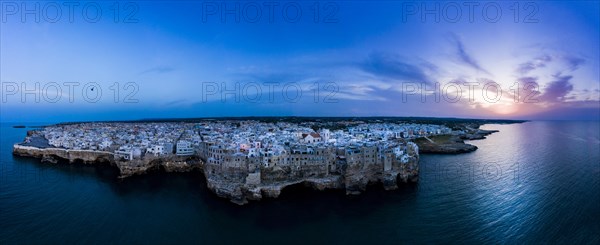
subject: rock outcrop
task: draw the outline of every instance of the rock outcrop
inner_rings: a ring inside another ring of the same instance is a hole
[[[432,139],[427,139],[421,138],[416,141],[419,147],[419,153],[424,154],[457,154],[466,153],[474,151],[478,149],[476,146],[466,143],[465,144],[465,140],[476,140],[485,139],[487,135],[497,132],[499,130],[490,130],[472,129],[462,134],[443,135],[439,137],[432,137]]]

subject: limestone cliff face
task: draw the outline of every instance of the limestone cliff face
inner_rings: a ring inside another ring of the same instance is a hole
[[[265,197],[274,198],[278,197],[287,186],[299,184],[318,190],[333,189],[345,189],[347,195],[356,195],[364,192],[369,184],[381,182],[386,190],[393,190],[398,188],[398,184],[417,181],[419,172],[419,162],[418,147],[415,143],[407,143],[408,156],[405,160],[390,159],[391,164],[386,168],[385,164],[378,162],[364,163],[353,158],[339,163],[333,172],[326,163],[319,163],[296,166],[264,166],[251,164],[229,167],[219,164],[205,163],[204,172],[208,183],[208,187],[219,196],[228,199],[237,204],[244,204],[251,200],[258,200]]]
[[[101,162],[111,162],[114,158],[112,153],[108,152],[99,151],[79,150],[71,150],[59,148],[40,148],[29,146],[22,146],[17,144],[13,146],[13,155],[32,157],[39,158],[49,162],[54,162],[60,159],[68,160],[71,163],[78,161],[78,160],[86,164],[89,164]]]
[[[187,157],[169,156],[147,156],[142,159],[134,159],[130,161],[122,161],[115,157],[113,153],[100,151],[78,150],[73,150],[58,148],[38,148],[16,144],[13,148],[13,155],[41,158],[44,162],[55,163],[62,159],[70,163],[81,162],[87,164],[96,164],[101,163],[108,164],[118,167],[120,174],[120,178],[143,174],[154,169],[161,168],[168,172],[186,172],[196,170],[203,170],[209,189],[219,196],[228,199],[237,204],[244,204],[251,200],[259,200],[265,197],[272,198],[278,197],[284,188],[291,185],[300,184],[317,190],[334,189],[345,189],[346,193],[354,195],[362,193],[369,184],[381,182],[386,190],[392,190],[398,187],[399,182],[417,181],[419,172],[419,162],[418,147],[415,143],[408,143],[406,159],[400,159],[389,154],[374,161],[350,155],[336,161],[310,161],[300,165],[278,166],[265,166],[259,161],[246,161],[242,163],[215,164],[205,163],[201,160]],[[374,154],[374,151],[363,154]]]
[[[40,148],[15,144],[13,147],[13,155],[38,158],[43,162],[52,163],[56,163],[60,160],[65,160],[71,163],[80,162],[86,164],[106,164],[116,166],[120,172],[120,178],[143,174],[151,170],[161,168],[168,172],[187,172],[202,168],[201,162],[174,156],[170,157],[149,157],[142,159],[135,159],[131,161],[121,161],[114,157],[114,153],[102,151],[63,149],[64,148]]]

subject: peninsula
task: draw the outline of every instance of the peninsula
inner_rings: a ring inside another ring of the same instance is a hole
[[[447,144],[471,146],[460,140],[438,145],[433,140],[449,137],[454,140],[480,138],[493,131],[482,131],[477,129],[479,125],[462,124],[462,130],[456,130],[444,125],[371,119],[367,120],[275,120],[204,119],[195,121],[171,121],[101,122],[58,124],[29,131],[24,141],[13,146],[13,155],[41,158],[42,162],[55,164],[61,162],[92,164],[104,164],[118,167],[121,179],[159,169],[170,172],[202,171],[207,181],[208,188],[219,196],[238,204],[244,204],[251,200],[259,200],[264,197],[278,197],[284,188],[291,185],[300,184],[319,190],[330,189],[343,189],[350,195],[361,194],[369,184],[382,183],[386,190],[396,189],[401,182],[418,181],[420,144],[426,147],[427,152],[459,153],[475,150],[448,150]]]

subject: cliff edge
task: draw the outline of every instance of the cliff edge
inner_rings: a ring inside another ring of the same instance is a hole
[[[291,185],[301,184],[317,190],[334,189],[344,189],[348,195],[356,195],[362,193],[369,184],[382,183],[386,190],[396,189],[400,183],[418,181],[419,167],[418,145],[408,142],[407,149],[408,153],[405,159],[396,159],[389,154],[383,155],[380,162],[365,160],[365,154],[375,154],[374,149],[349,153],[326,162],[319,158],[309,159],[310,156],[300,154],[292,157],[304,157],[308,159],[303,165],[277,166],[262,165],[260,161],[249,161],[242,163],[233,159],[225,164],[216,164],[206,163],[197,157],[167,156],[148,156],[141,159],[133,159],[129,161],[122,161],[111,152],[87,150],[81,150],[14,144],[13,149],[13,154],[18,156],[39,158],[43,163],[56,164],[60,162],[91,164],[103,164],[117,167],[120,172],[120,178],[143,174],[154,169],[161,168],[168,172],[187,172],[197,170],[203,171],[207,181],[208,188],[220,197],[226,198],[237,204],[246,204],[250,200],[259,200],[265,197],[274,198],[278,197],[284,188]]]

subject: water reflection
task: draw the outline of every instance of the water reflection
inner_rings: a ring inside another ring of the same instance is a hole
[[[14,141],[20,140],[24,131],[3,129],[0,188],[0,240],[4,243],[66,243],[70,242],[115,243],[200,243],[207,242],[230,243],[245,242],[278,243],[282,241],[326,243],[445,243],[451,241],[459,243],[487,242],[492,243],[569,243],[573,242],[600,243],[600,213],[599,202],[600,176],[598,139],[599,135],[597,124],[579,123],[532,122],[518,125],[486,125],[484,129],[499,129],[500,133],[489,135],[488,139],[470,142],[480,148],[475,152],[459,155],[423,155],[421,159],[421,174],[419,183],[402,185],[398,190],[389,192],[372,185],[364,195],[352,197],[339,190],[320,192],[296,186],[286,188],[279,199],[267,199],[240,207],[209,192],[202,173],[169,174],[160,172],[119,180],[117,168],[90,165],[44,164],[34,159],[13,157],[9,150]]]

